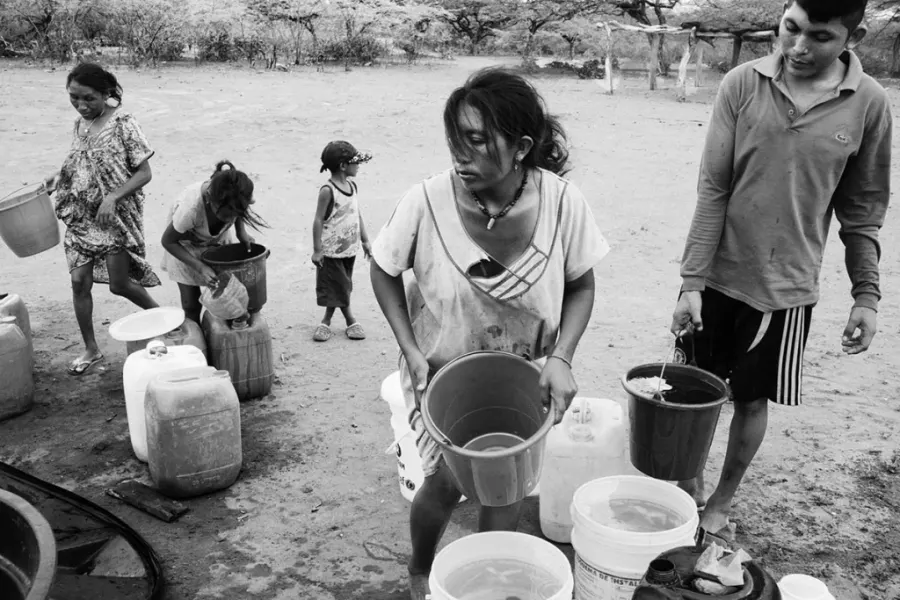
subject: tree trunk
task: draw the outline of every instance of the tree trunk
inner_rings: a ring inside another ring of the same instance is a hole
[[[658,61],[660,73],[664,76],[669,76],[670,65],[666,51],[665,42],[666,38],[664,34],[660,34],[660,39],[658,55]],[[658,4],[654,6],[654,11],[659,25],[667,25],[667,19],[660,6]]]
[[[896,76],[900,71],[900,33],[895,35],[893,40],[892,51],[892,61],[891,72],[892,76]]]
[[[740,57],[743,43],[743,39],[739,36],[735,36],[733,44],[733,49],[731,63],[731,69],[736,68],[740,63]]]
[[[695,81],[696,87],[701,87],[703,83],[703,63],[704,47],[702,42],[699,42],[696,49]]]
[[[570,60],[574,60],[575,56],[575,47],[577,43],[577,40],[572,40],[568,42],[569,48],[569,52],[568,52]]]
[[[650,34],[651,42],[651,49],[649,54],[648,63],[649,90],[657,90],[658,55],[659,51],[660,36],[656,34]]]

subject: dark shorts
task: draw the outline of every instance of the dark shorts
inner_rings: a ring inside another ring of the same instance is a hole
[[[702,332],[694,332],[693,345],[687,335],[676,343],[676,362],[690,362],[692,355],[699,367],[713,373],[729,382],[735,402],[746,402],[765,398],[782,405],[799,405],[801,401],[803,358],[813,309],[812,305],[764,313],[708,287],[703,293],[702,317],[704,328]]]
[[[323,266],[317,267],[316,280],[316,292],[318,305],[324,307],[340,308],[349,306],[352,289],[352,280],[354,265],[356,258],[356,257],[339,258],[323,257]]]

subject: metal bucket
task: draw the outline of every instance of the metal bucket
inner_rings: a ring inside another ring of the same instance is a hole
[[[506,506],[522,500],[532,491],[539,481],[546,436],[554,424],[552,413],[543,409],[539,384],[540,370],[533,363],[511,353],[491,351],[478,351],[461,356],[445,365],[432,379],[423,397],[421,409],[426,430],[437,442],[458,488],[466,496],[486,506]],[[491,439],[497,441],[497,449],[484,448],[482,442],[492,445]]]
[[[237,243],[217,247],[204,251],[201,255],[201,260],[215,270],[217,274],[228,273],[235,276],[246,288],[249,296],[248,311],[252,313],[258,312],[265,304],[267,300],[266,271],[266,261],[270,254],[270,250],[259,244],[252,244],[249,252],[243,244]]]
[[[55,578],[57,560],[54,534],[49,524],[42,514],[22,497],[0,489],[0,598],[12,600],[44,600],[48,598]]]

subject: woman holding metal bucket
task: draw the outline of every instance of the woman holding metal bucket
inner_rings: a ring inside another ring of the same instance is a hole
[[[84,63],[74,68],[67,77],[67,90],[71,104],[80,115],[74,125],[72,147],[60,170],[46,179],[47,190],[56,194],[56,215],[66,226],[64,247],[72,284],[75,315],[85,344],[85,351],[68,366],[68,374],[80,376],[104,358],[95,338],[92,320],[93,307],[92,288],[94,283],[107,283],[112,293],[125,298],[144,309],[158,307],[145,288],[162,284],[146,259],[143,221],[144,187],[153,178],[149,162],[154,153],[135,118],[120,108],[123,92],[115,76],[96,64]]]
[[[401,348],[400,369],[407,405],[426,477],[413,502],[410,519],[413,551],[409,566],[412,599],[423,600],[436,548],[460,495],[435,442],[425,429],[419,406],[430,377],[451,360],[474,350],[500,350],[534,359],[547,358],[539,379],[545,404],[559,421],[578,390],[571,369],[573,355],[590,317],[594,300],[594,267],[609,250],[582,192],[560,176],[566,172],[565,134],[558,121],[547,113],[541,97],[525,79],[501,69],[486,69],[476,73],[450,96],[444,109],[444,123],[454,167],[412,188],[400,201],[374,244],[371,277],[376,296]],[[479,530],[516,530],[522,502],[510,506],[481,508]],[[416,277],[404,288],[402,274],[410,269]]]

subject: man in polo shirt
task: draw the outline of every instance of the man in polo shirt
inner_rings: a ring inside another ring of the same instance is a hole
[[[702,476],[679,484],[704,507],[700,525],[708,532],[732,541],[735,529],[729,520],[734,495],[766,432],[768,402],[791,406],[800,405],[802,360],[813,307],[818,300],[820,269],[832,212],[840,223],[853,302],[842,340],[843,351],[851,355],[866,351],[875,335],[877,307],[880,297],[878,267],[880,252],[878,236],[889,202],[892,119],[886,91],[865,73],[852,50],[867,33],[861,25],[867,0],[788,0],[780,25],[778,50],[772,55],[740,66],[725,75],[716,100],[700,168],[698,199],[681,266],[682,286],[672,322],[672,333],[693,332],[695,357],[699,366],[730,380],[735,408],[719,485],[705,503]],[[682,360],[693,346],[680,335],[678,345]]]

